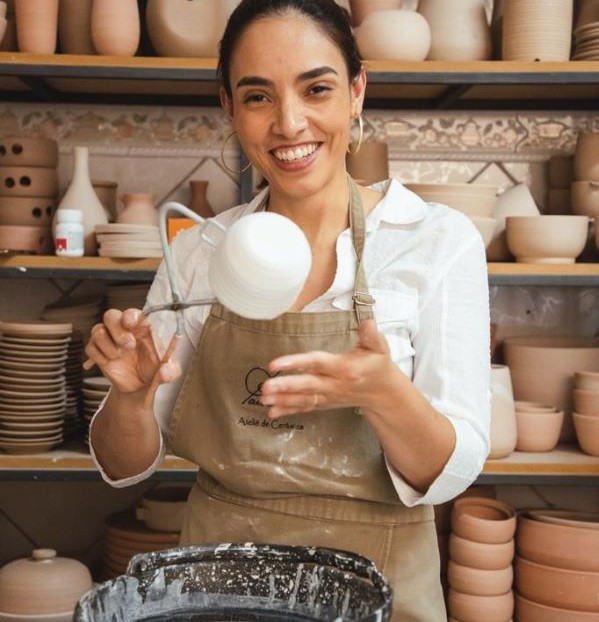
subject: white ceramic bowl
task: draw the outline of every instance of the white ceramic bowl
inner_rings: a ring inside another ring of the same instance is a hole
[[[288,311],[299,295],[311,268],[311,250],[308,242],[300,228],[288,218],[269,212],[258,212],[242,217],[231,226],[212,256],[209,268],[209,279],[216,297],[223,305],[241,316],[253,319],[271,319]]]

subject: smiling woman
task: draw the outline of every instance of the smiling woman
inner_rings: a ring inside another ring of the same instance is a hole
[[[220,44],[221,103],[246,155],[268,184],[252,201],[221,213],[216,217],[225,228],[247,215],[264,209],[285,216],[299,226],[309,242],[313,263],[302,291],[287,312],[269,321],[242,317],[219,304],[185,310],[184,333],[172,361],[162,363],[161,343],[169,343],[176,319],[158,314],[140,328],[138,310],[108,311],[85,350],[114,385],[90,426],[91,449],[105,480],[115,486],[131,485],[153,473],[167,449],[200,465],[199,478],[188,500],[181,543],[250,542],[348,549],[373,560],[395,587],[394,619],[404,622],[440,622],[446,620],[439,574],[439,558],[432,505],[451,500],[475,481],[489,450],[489,309],[484,245],[475,227],[464,214],[435,203],[427,204],[393,178],[370,187],[358,186],[348,175],[345,161],[351,127],[361,115],[367,77],[360,61],[347,12],[332,0],[242,0],[231,16]],[[193,299],[214,298],[208,279],[210,252],[190,230],[179,234],[171,247],[183,290]],[[150,306],[171,300],[165,268],[161,265],[147,300]]]

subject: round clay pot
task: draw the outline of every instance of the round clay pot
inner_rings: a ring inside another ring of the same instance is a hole
[[[514,607],[514,596],[511,590],[502,595],[485,596],[461,593],[450,587],[448,595],[448,609],[451,616],[461,622],[481,622],[481,613],[484,613],[484,618],[485,622],[507,622],[512,619]]]
[[[582,132],[578,135],[574,161],[574,172],[576,180],[585,181],[599,181],[599,132]]]
[[[574,375],[574,388],[580,390],[599,391],[599,372],[583,371],[577,371]]]
[[[599,181],[576,181],[571,184],[571,201],[572,213],[580,215],[584,215],[598,219],[599,217]]]
[[[479,542],[499,544],[508,542],[513,539],[516,528],[516,514],[514,508],[499,500],[486,498],[467,497],[458,499],[454,503],[452,515],[452,531],[459,536]]]
[[[56,167],[58,163],[58,147],[57,142],[53,139],[43,137],[17,136],[6,136],[0,138],[0,166],[33,167],[45,167],[49,168]]]
[[[560,608],[550,607],[527,599],[516,593],[515,602],[516,619],[520,622],[596,622],[598,616],[593,612],[587,612],[567,610]]]
[[[0,197],[0,225],[50,227],[52,223],[52,219],[57,206],[57,202],[55,198],[49,197]]]
[[[584,415],[574,412],[572,415],[577,440],[580,447],[586,454],[593,456],[599,456],[599,416],[590,416]]]
[[[349,0],[350,10],[353,26],[360,26],[367,15],[376,11],[384,11],[400,9],[403,0]]]
[[[135,55],[140,41],[140,18],[137,0],[94,0],[91,15],[91,35],[94,47],[97,53],[102,55],[129,56]]]
[[[0,611],[5,614],[11,614],[37,616],[45,614],[57,614],[72,613],[79,598],[93,586],[91,575],[86,566],[77,560],[56,556],[56,551],[52,549],[35,549],[29,558],[19,559],[9,563],[0,569]]]
[[[58,23],[58,35],[60,44],[61,52],[67,54],[94,55],[95,51],[91,35],[91,16],[93,0],[60,0]]]
[[[15,11],[17,36],[19,51],[37,54],[52,54],[56,51],[57,37],[58,11],[59,4],[57,0],[15,0]]]
[[[573,393],[574,411],[585,416],[599,416],[599,389],[586,389],[574,388]]]
[[[478,542],[456,535],[458,534],[452,533],[449,539],[449,554],[451,559],[457,563],[468,567],[486,570],[496,570],[504,568],[512,564],[515,550],[515,544],[513,538],[504,543],[488,543]]]
[[[56,197],[58,192],[58,178],[56,168],[28,167],[7,167],[0,167],[0,196],[44,197]]]
[[[21,252],[40,255],[47,255],[52,254],[53,241],[51,227],[29,226],[22,226],[0,225],[0,251],[6,251]]]
[[[517,441],[516,448],[518,451],[531,452],[547,452],[553,450],[557,445],[560,435],[563,422],[564,414],[563,410],[557,410],[543,412],[522,410],[516,409],[517,435]]]
[[[385,180],[389,178],[389,170],[388,147],[387,143],[378,141],[368,141],[363,143],[361,147],[357,153],[346,153],[346,164],[348,172],[357,182],[366,185]]]
[[[447,570],[448,580],[451,588],[461,593],[485,596],[501,595],[511,590],[513,579],[513,568],[511,563],[502,568],[498,569],[484,570],[463,565],[457,563],[453,560],[449,560]]]
[[[117,218],[117,223],[158,226],[158,212],[155,205],[155,195],[147,193],[124,193],[120,198],[124,205],[124,209],[120,213]]]

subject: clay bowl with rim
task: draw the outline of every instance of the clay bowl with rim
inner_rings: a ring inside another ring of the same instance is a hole
[[[599,391],[599,372],[585,371],[577,371],[574,375],[574,389],[584,390]]]
[[[588,237],[589,220],[588,216],[573,215],[541,215],[537,216],[507,216],[506,221],[506,236],[508,248],[518,262],[539,264],[567,264],[574,263],[585,247]]]
[[[581,521],[581,526],[566,524],[561,524],[541,519],[546,510],[537,510],[521,513],[518,518],[518,528],[516,534],[516,546],[519,556],[537,563],[565,569],[599,572],[599,540],[596,529],[589,528],[584,526],[589,521]]]
[[[553,405],[538,403],[540,402],[535,402],[520,400],[515,400],[515,410],[519,410],[529,412],[554,413],[558,411],[557,407]]]
[[[517,556],[515,560],[515,585],[518,593],[529,600],[549,606],[572,610],[599,613],[599,600],[597,596],[599,592],[599,572],[566,569],[540,564]]]
[[[599,417],[595,416],[590,416],[584,415],[574,412],[572,415],[577,439],[580,447],[584,453],[593,456],[599,456]]]
[[[516,409],[517,439],[516,446],[516,450],[526,452],[545,452],[552,451],[556,446],[558,442],[563,422],[564,414],[564,410],[544,411],[529,411],[522,409]]]
[[[0,251],[8,251],[21,252],[42,255],[46,255],[51,254],[53,243],[50,226],[28,226],[0,225]]]
[[[554,510],[544,509],[542,510],[528,510],[527,514],[535,520],[547,522],[554,524],[564,525],[587,529],[599,529],[599,513],[581,512],[570,510]]]
[[[512,619],[514,607],[514,595],[512,590],[500,595],[486,596],[469,594],[465,594],[454,589],[450,588],[448,592],[448,609],[449,613],[453,618],[462,622],[481,622],[481,613],[485,622],[506,622]]]
[[[459,536],[475,541],[499,544],[508,542],[513,539],[516,528],[516,512],[510,505],[496,499],[469,497],[455,500],[452,515],[452,531]]]
[[[449,552],[450,558],[458,564],[484,570],[498,570],[512,564],[515,552],[515,542],[513,538],[507,542],[498,544],[477,542],[451,533],[449,540]]]
[[[457,563],[453,560],[450,560],[447,569],[447,574],[450,587],[455,590],[462,593],[484,596],[490,596],[503,594],[511,590],[513,581],[513,566],[510,564],[500,569],[484,570],[463,565]]]
[[[56,169],[52,168],[18,167],[9,166],[4,167],[0,167],[0,196],[43,197],[56,197],[58,193],[58,178]]]
[[[43,137],[23,136],[6,136],[0,138],[0,167],[10,166],[23,167],[38,167],[55,168],[58,164],[58,143],[53,139]]]
[[[57,200],[52,197],[5,197],[0,197],[0,225],[31,226],[51,226],[53,217],[57,206]]]
[[[574,388],[573,393],[574,410],[578,413],[587,416],[599,416],[599,390]]]
[[[550,607],[527,599],[516,593],[515,598],[515,610],[517,622],[597,622],[597,615],[593,612],[586,612],[570,610],[554,607]]]

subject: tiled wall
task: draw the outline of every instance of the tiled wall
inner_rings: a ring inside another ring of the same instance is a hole
[[[158,203],[168,199],[189,201],[189,179],[208,179],[209,185],[208,199],[217,212],[238,202],[239,179],[225,169],[220,160],[221,147],[229,129],[225,116],[217,109],[161,108],[4,104],[0,106],[0,136],[17,133],[38,134],[57,138],[60,148],[59,180],[63,191],[71,176],[73,146],[89,146],[92,178],[116,181],[120,192],[154,192]],[[403,181],[468,181],[497,184],[502,189],[521,181],[528,183],[541,209],[545,206],[546,160],[553,154],[572,154],[578,131],[599,130],[599,118],[588,114],[467,112],[463,113],[366,111],[366,138],[388,141],[391,173]],[[52,546],[62,553],[77,556],[94,566],[99,558],[103,518],[112,512],[133,505],[151,482],[125,490],[114,490],[100,482],[61,481],[55,482],[21,481],[0,481],[0,564],[28,553],[33,546]],[[491,291],[492,316],[500,325],[499,337],[516,333],[541,331],[593,335],[599,325],[599,290],[591,288],[546,288],[494,287]],[[60,296],[57,287],[46,280],[0,280],[0,319],[37,318],[44,304]],[[498,495],[520,507],[552,505],[593,510],[599,507],[599,487],[578,488],[513,486],[501,488]],[[227,145],[227,163],[234,171],[238,166],[234,142]],[[99,283],[86,283],[79,289],[82,293],[103,288]]]

